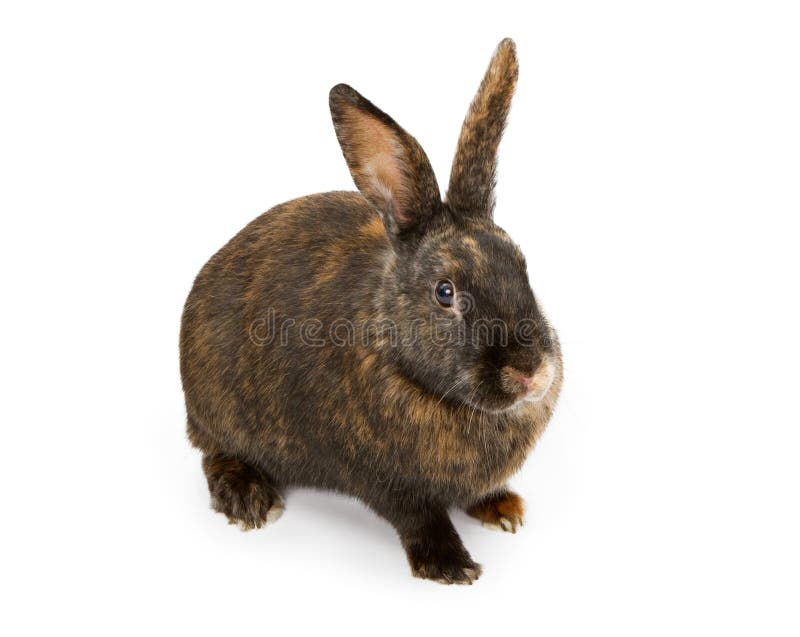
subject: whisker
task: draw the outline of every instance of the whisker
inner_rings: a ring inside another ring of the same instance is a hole
[[[478,410],[476,405],[471,404],[472,397],[476,394],[477,390],[480,388],[484,381],[479,382],[469,395],[467,403],[472,409],[468,422],[467,429],[467,434],[468,436],[471,429],[471,421],[474,416],[476,411]]]
[[[448,394],[458,387],[463,385],[469,382],[469,378],[464,378],[456,381],[456,383],[452,386],[441,396],[439,400],[436,404],[439,405],[444,399]]]

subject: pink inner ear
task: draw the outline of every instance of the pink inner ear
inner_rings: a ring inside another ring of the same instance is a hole
[[[372,189],[384,199],[387,210],[394,215],[401,224],[409,220],[404,213],[404,209],[402,204],[404,191],[403,186],[403,174],[397,156],[378,153],[365,167],[365,173],[370,176]]]
[[[347,106],[344,110],[344,137],[350,150],[350,161],[356,183],[368,198],[372,199],[374,203],[384,203],[384,209],[394,215],[400,224],[409,221],[405,208],[408,199],[406,177],[404,169],[405,157],[404,149],[391,129],[369,115],[364,113],[355,107]]]

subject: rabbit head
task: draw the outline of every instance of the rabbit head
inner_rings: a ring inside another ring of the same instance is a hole
[[[493,220],[497,152],[517,80],[518,67],[514,43],[508,39],[500,42],[463,123],[446,195],[443,201],[427,156],[416,140],[393,120],[350,87],[339,84],[330,91],[330,106],[336,134],[357,188],[381,216],[389,244],[382,287],[375,291],[376,316],[395,325],[397,338],[385,349],[405,375],[443,400],[469,404],[481,410],[498,411],[545,397],[554,378],[559,357],[556,336],[541,312],[529,284],[525,260],[519,248]]]

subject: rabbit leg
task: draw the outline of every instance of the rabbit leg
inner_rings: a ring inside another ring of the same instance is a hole
[[[454,527],[445,508],[440,506],[426,503],[417,503],[411,507],[395,504],[388,507],[375,507],[378,512],[395,526],[407,555],[412,572],[415,577],[432,580],[446,584],[470,584],[481,576],[482,567],[472,560]]]
[[[466,509],[467,514],[480,520],[486,527],[513,533],[523,525],[524,511],[524,502],[518,494],[505,487],[500,490],[484,496]]]
[[[244,531],[259,528],[279,518],[284,508],[282,497],[276,485],[264,472],[238,459],[219,453],[206,453],[203,457],[202,465],[207,479],[213,509],[227,516],[230,524],[236,524]]]

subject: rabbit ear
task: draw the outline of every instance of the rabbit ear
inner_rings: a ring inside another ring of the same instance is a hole
[[[496,175],[497,151],[509,111],[518,76],[518,65],[514,41],[505,38],[498,46],[470,108],[463,124],[452,168],[446,200],[453,210],[464,215],[491,216],[494,208],[494,191]]]
[[[335,131],[354,181],[365,198],[375,206],[381,214],[390,236],[402,236],[424,226],[425,222],[441,208],[439,189],[427,156],[414,138],[404,131],[397,123],[349,86],[341,84],[330,90],[329,101]]]

